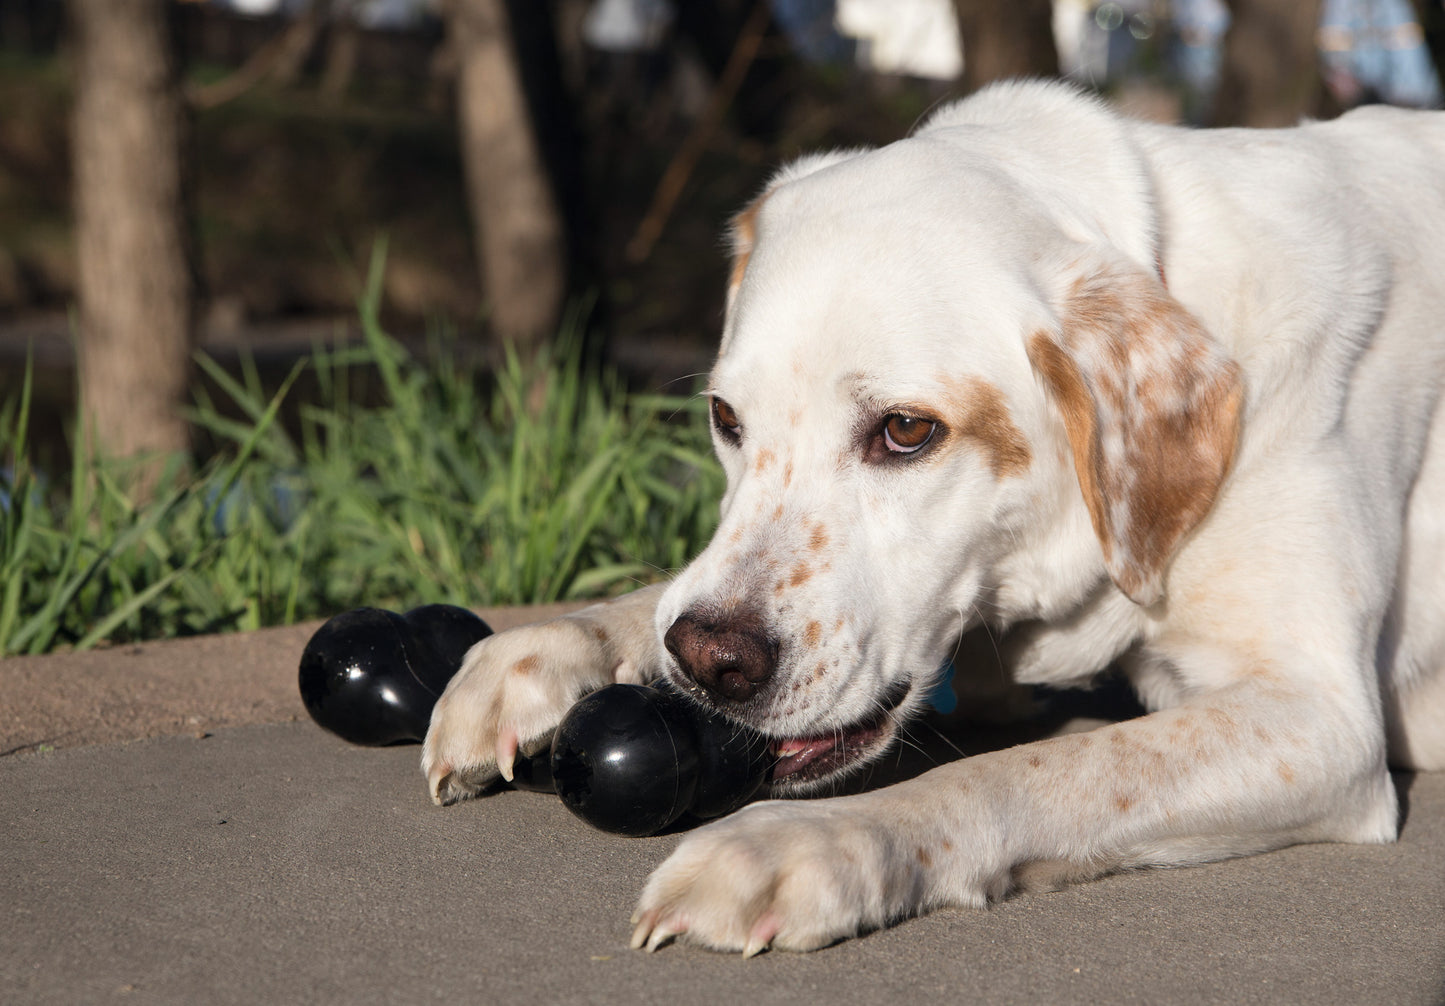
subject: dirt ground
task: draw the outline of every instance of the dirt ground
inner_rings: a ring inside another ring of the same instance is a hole
[[[320,621],[242,634],[206,636],[70,653],[0,659],[0,757],[35,750],[65,748],[171,735],[204,735],[218,728],[293,721],[307,717],[297,689],[297,668],[302,650]],[[582,606],[574,604],[479,610],[479,614],[496,630],[550,617]]]

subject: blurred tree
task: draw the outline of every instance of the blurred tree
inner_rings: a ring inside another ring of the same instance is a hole
[[[459,134],[482,283],[493,335],[519,346],[535,345],[553,336],[567,284],[566,231],[530,113],[513,35],[513,14],[504,0],[444,0],[447,37],[457,62],[457,106]]]
[[[772,16],[769,0],[674,0],[678,31],[691,45],[715,82],[727,78],[739,41],[748,36],[750,19],[761,18],[762,32],[760,47],[762,58],[750,60],[746,72],[731,88],[732,92],[726,111],[744,134],[753,139],[771,141],[777,137],[795,81],[791,79],[793,61],[789,58],[790,46]]]
[[[361,26],[357,18],[357,4],[352,0],[342,0],[332,6],[329,37],[327,42],[325,61],[320,88],[323,99],[332,103],[341,101],[349,89],[355,74],[361,39]]]
[[[1021,76],[1058,76],[1059,62],[1052,26],[1053,0],[954,0],[964,57],[962,84],[965,91],[971,92],[992,81]]]
[[[1324,96],[1316,39],[1320,18],[1321,0],[1226,0],[1232,19],[1223,44],[1219,83],[1214,101],[1213,124],[1271,127],[1295,125],[1302,117],[1322,113]]]
[[[295,17],[285,29],[255,49],[240,67],[226,77],[205,85],[187,84],[184,98],[193,109],[204,111],[233,100],[268,79],[281,86],[292,86],[299,79],[302,69],[330,15],[332,0],[313,0]]]
[[[192,340],[194,289],[185,216],[181,151],[185,117],[164,0],[68,0],[76,81],[72,145],[79,305],[78,368],[85,447],[117,458],[186,450],[189,430],[178,409],[187,391]],[[146,495],[161,467],[159,458],[138,469],[136,491]]]

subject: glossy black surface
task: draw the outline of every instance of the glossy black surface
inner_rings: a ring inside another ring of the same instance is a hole
[[[314,722],[352,743],[374,746],[424,739],[432,709],[448,681],[459,668],[466,649],[492,632],[485,622],[467,610],[447,605],[427,605],[402,614],[375,608],[359,608],[335,616],[317,629],[302,654],[298,678],[302,700]]]
[[[709,819],[731,813],[758,795],[775,760],[769,751],[769,742],[761,735],[719,716],[705,713],[694,704],[686,703],[696,731],[700,780],[690,813],[698,818]],[[680,697],[673,701],[687,702]]]
[[[558,795],[573,813],[601,830],[636,836],[655,834],[690,812],[699,817],[717,816],[735,809],[759,792],[771,763],[766,742],[756,734],[713,716],[675,693],[640,686],[619,684],[606,687],[580,699],[560,724],[553,740],[551,770]]]
[[[688,813],[703,819],[728,813],[758,794],[772,763],[765,738],[710,713],[665,686],[612,685],[584,697],[573,706],[553,736],[551,747],[529,757],[519,754],[513,766],[513,788],[557,793],[569,809],[599,829],[627,835],[650,835],[666,828]],[[492,633],[486,623],[467,610],[449,605],[428,605],[403,613],[363,607],[336,616],[316,630],[300,660],[299,685],[304,704],[315,723],[352,743],[373,746],[424,740],[434,705],[473,644]]]

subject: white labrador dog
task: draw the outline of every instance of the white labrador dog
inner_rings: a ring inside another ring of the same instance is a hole
[[[1016,682],[1080,684],[1117,659],[1151,712],[1135,720],[961,760],[864,795],[759,803],[686,836],[644,887],[632,943],[650,950],[676,935],[722,950],[811,949],[937,906],[982,905],[1020,885],[1053,884],[1129,867],[1197,863],[1310,841],[1389,843],[1397,833],[1396,794],[1386,767],[1445,768],[1445,115],[1374,108],[1285,131],[1196,131],[1130,122],[1060,84],[998,85],[938,113],[912,137],[881,149],[810,156],[784,170],[734,224],[735,260],[720,356],[711,377],[713,432],[729,482],[715,539],[676,580],[559,620],[502,634],[478,644],[436,708],[422,759],[433,797],[444,804],[482,791],[589,688],[662,675],[776,739],[775,796],[805,793],[878,756],[925,695],[965,628],[1012,629],[1002,645]]]

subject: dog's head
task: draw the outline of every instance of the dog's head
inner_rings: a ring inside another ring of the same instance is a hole
[[[657,627],[676,663],[669,673],[695,695],[777,738],[777,786],[802,790],[882,752],[902,719],[919,707],[963,629],[979,622],[1058,617],[1107,577],[1140,605],[1159,602],[1171,556],[1210,507],[1230,462],[1240,404],[1238,368],[1159,281],[1145,213],[1127,202],[1111,217],[1100,192],[1081,200],[1047,190],[1048,171],[985,130],[953,122],[881,150],[812,158],[784,172],[734,223],[734,261],[722,347],[709,387],[715,445],[728,479],[720,525],[710,545],[674,582],[659,605]]]

